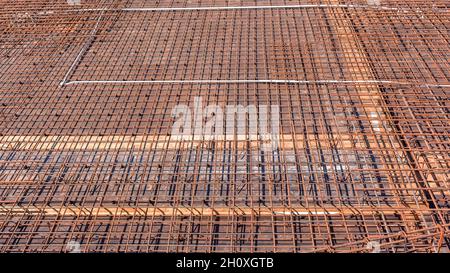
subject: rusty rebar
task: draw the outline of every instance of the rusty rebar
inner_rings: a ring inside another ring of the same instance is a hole
[[[449,1],[382,1],[380,6],[363,1],[314,0],[282,1],[199,1],[82,0],[80,5],[68,5],[66,1],[29,0],[15,1],[1,2],[0,26],[0,252],[65,252],[69,242],[78,242],[83,252],[368,252],[368,242],[376,242],[382,252],[439,252],[449,249],[450,143],[450,82]],[[260,135],[227,135],[223,139],[209,140],[196,136],[180,140],[171,134],[174,121],[172,110],[180,104],[193,109],[199,97],[205,105],[216,105],[223,109],[231,105],[278,105],[280,121],[279,146],[268,151]]]

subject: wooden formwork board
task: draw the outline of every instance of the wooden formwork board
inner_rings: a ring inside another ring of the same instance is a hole
[[[428,209],[424,206],[410,207],[403,206],[391,207],[362,206],[358,207],[340,207],[326,206],[314,208],[298,207],[293,206],[289,207],[219,207],[215,208],[203,207],[115,207],[97,207],[55,206],[49,206],[44,208],[33,206],[10,206],[0,205],[0,215],[32,214],[41,214],[49,216],[148,216],[172,216],[176,217],[191,216],[269,216],[297,216],[320,215],[366,215],[385,214],[389,215],[396,214],[406,214],[415,212],[419,212],[425,215],[430,213]]]

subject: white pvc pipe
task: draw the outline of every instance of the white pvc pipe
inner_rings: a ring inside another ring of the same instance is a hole
[[[117,9],[121,11],[132,12],[159,12],[182,11],[211,11],[234,10],[249,10],[272,9],[296,9],[319,8],[369,8],[385,10],[403,10],[398,8],[374,5],[364,5],[342,4],[305,4],[301,5],[287,5],[265,6],[228,6],[206,7],[171,7],[149,8],[129,8]],[[68,10],[71,11],[77,11],[81,12],[88,11],[113,11],[116,9],[100,8],[95,9],[80,9]]]
[[[266,6],[229,6],[207,7],[177,7],[155,8],[125,8],[121,11],[158,11],[160,12],[165,11],[194,11],[211,10],[215,11],[228,10],[246,10],[250,9],[254,10],[263,9],[291,9],[314,8],[379,8],[392,10],[396,10],[396,8],[383,7],[379,6],[363,5],[339,4],[305,4],[301,5],[288,5]]]
[[[114,80],[82,81],[70,81],[61,84],[64,85],[93,84],[238,84],[255,83],[278,84],[388,84],[411,85],[418,85],[422,87],[450,87],[450,85],[436,84],[426,84],[406,82],[393,81],[385,80],[358,80],[356,81],[344,80],[275,80],[267,80],[153,80],[155,81],[141,80],[119,81]]]

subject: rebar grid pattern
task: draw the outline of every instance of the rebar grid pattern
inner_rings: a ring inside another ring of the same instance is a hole
[[[381,6],[368,5],[366,1],[191,1],[136,1],[82,1],[80,5],[69,5],[64,1],[5,1],[0,14],[0,146],[0,250],[11,252],[42,252],[67,251],[67,243],[77,241],[85,252],[318,252],[366,252],[367,242],[376,241],[385,252],[437,252],[449,248],[449,171],[450,159],[449,90],[449,4],[443,1],[381,1]],[[280,145],[271,152],[262,149],[263,141],[241,136],[233,140],[211,141],[196,138],[181,141],[170,135],[174,121],[171,112],[176,105],[183,104],[193,107],[194,97],[201,97],[205,105],[280,105]],[[138,10],[148,8],[283,6],[298,5],[303,7],[217,10]]]

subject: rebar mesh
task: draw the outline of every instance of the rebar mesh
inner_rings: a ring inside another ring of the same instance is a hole
[[[377,242],[383,252],[440,252],[449,248],[450,143],[449,3],[441,1],[381,1],[380,6],[364,1],[81,1],[81,5],[70,5],[65,1],[30,1],[1,1],[0,24],[0,250],[6,252],[44,252],[67,251],[67,244],[75,241],[87,252],[368,252],[368,242]],[[196,138],[181,140],[171,134],[174,121],[172,109],[181,104],[193,109],[197,97],[206,105],[217,105],[224,109],[230,105],[280,105],[279,145],[268,151],[262,138],[247,135],[215,140]]]

